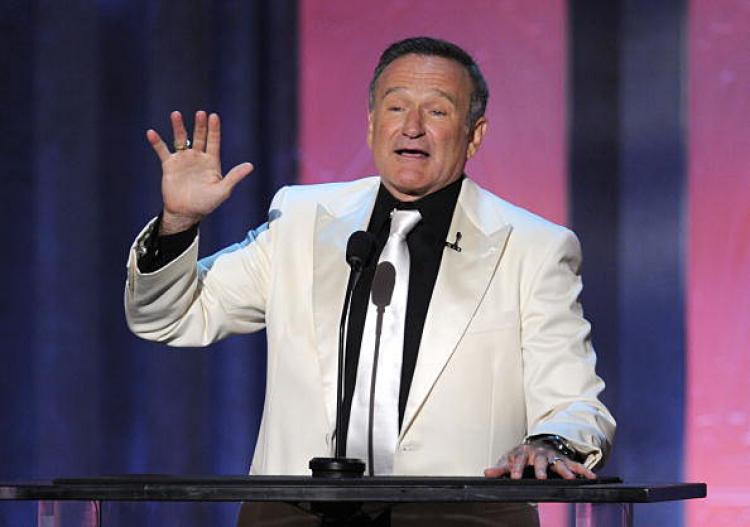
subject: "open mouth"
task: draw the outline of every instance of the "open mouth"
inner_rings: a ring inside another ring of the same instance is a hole
[[[419,149],[413,149],[403,148],[401,149],[397,149],[393,152],[402,157],[416,159],[427,159],[430,155],[429,153],[423,150]]]

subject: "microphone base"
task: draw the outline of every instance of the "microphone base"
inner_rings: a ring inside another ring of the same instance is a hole
[[[364,474],[366,465],[362,460],[353,458],[329,458],[317,457],[310,460],[309,467],[312,471],[313,478],[361,478]]]

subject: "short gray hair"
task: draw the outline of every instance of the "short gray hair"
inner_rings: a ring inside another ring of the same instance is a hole
[[[459,63],[466,69],[470,76],[473,87],[467,124],[470,128],[485,114],[489,93],[486,82],[477,64],[469,54],[457,45],[444,40],[423,36],[409,38],[393,43],[382,53],[374,71],[369,87],[369,109],[373,110],[375,103],[375,88],[378,80],[385,68],[398,58],[411,54],[426,56],[436,56],[446,58]]]

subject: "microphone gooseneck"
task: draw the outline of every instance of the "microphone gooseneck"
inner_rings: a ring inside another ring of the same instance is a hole
[[[335,452],[334,457],[316,457],[310,460],[309,467],[312,471],[313,477],[332,478],[361,477],[365,469],[365,463],[359,459],[350,459],[345,457],[345,445],[339,440],[342,427],[342,410],[344,382],[344,354],[348,314],[350,309],[352,293],[360,278],[363,269],[369,261],[375,249],[375,239],[373,235],[364,231],[356,231],[348,238],[346,253],[346,260],[351,269],[340,320],[337,374],[336,427],[334,434],[335,444]]]
[[[352,293],[356,287],[364,268],[372,256],[375,249],[375,238],[371,233],[364,231],[356,231],[348,239],[346,253],[346,260],[352,270],[347,287],[344,304],[342,308],[339,331],[337,399],[335,441],[335,458],[345,458],[345,444],[340,440],[343,423],[343,414],[342,410],[344,387],[344,369],[345,347],[348,324],[348,314],[350,310]]]
[[[374,451],[373,436],[374,406],[380,343],[382,331],[384,310],[391,302],[395,286],[396,276],[396,269],[390,261],[382,261],[376,268],[371,290],[372,302],[377,308],[375,342],[370,384],[368,427],[368,461],[367,465],[370,477],[374,475]]]

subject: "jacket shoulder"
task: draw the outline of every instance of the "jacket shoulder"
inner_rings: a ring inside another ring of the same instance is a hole
[[[292,203],[296,205],[305,204],[309,204],[314,206],[320,204],[325,205],[333,201],[346,200],[347,196],[352,196],[372,188],[379,184],[379,177],[368,177],[352,181],[313,184],[293,185],[282,187],[276,194],[272,202],[272,209],[274,204],[286,206]]]
[[[488,190],[472,182],[476,193],[477,201],[485,211],[498,219],[498,221],[512,226],[513,237],[539,241],[551,241],[562,237],[575,236],[571,230],[564,226],[553,222],[529,210],[505,200]]]

